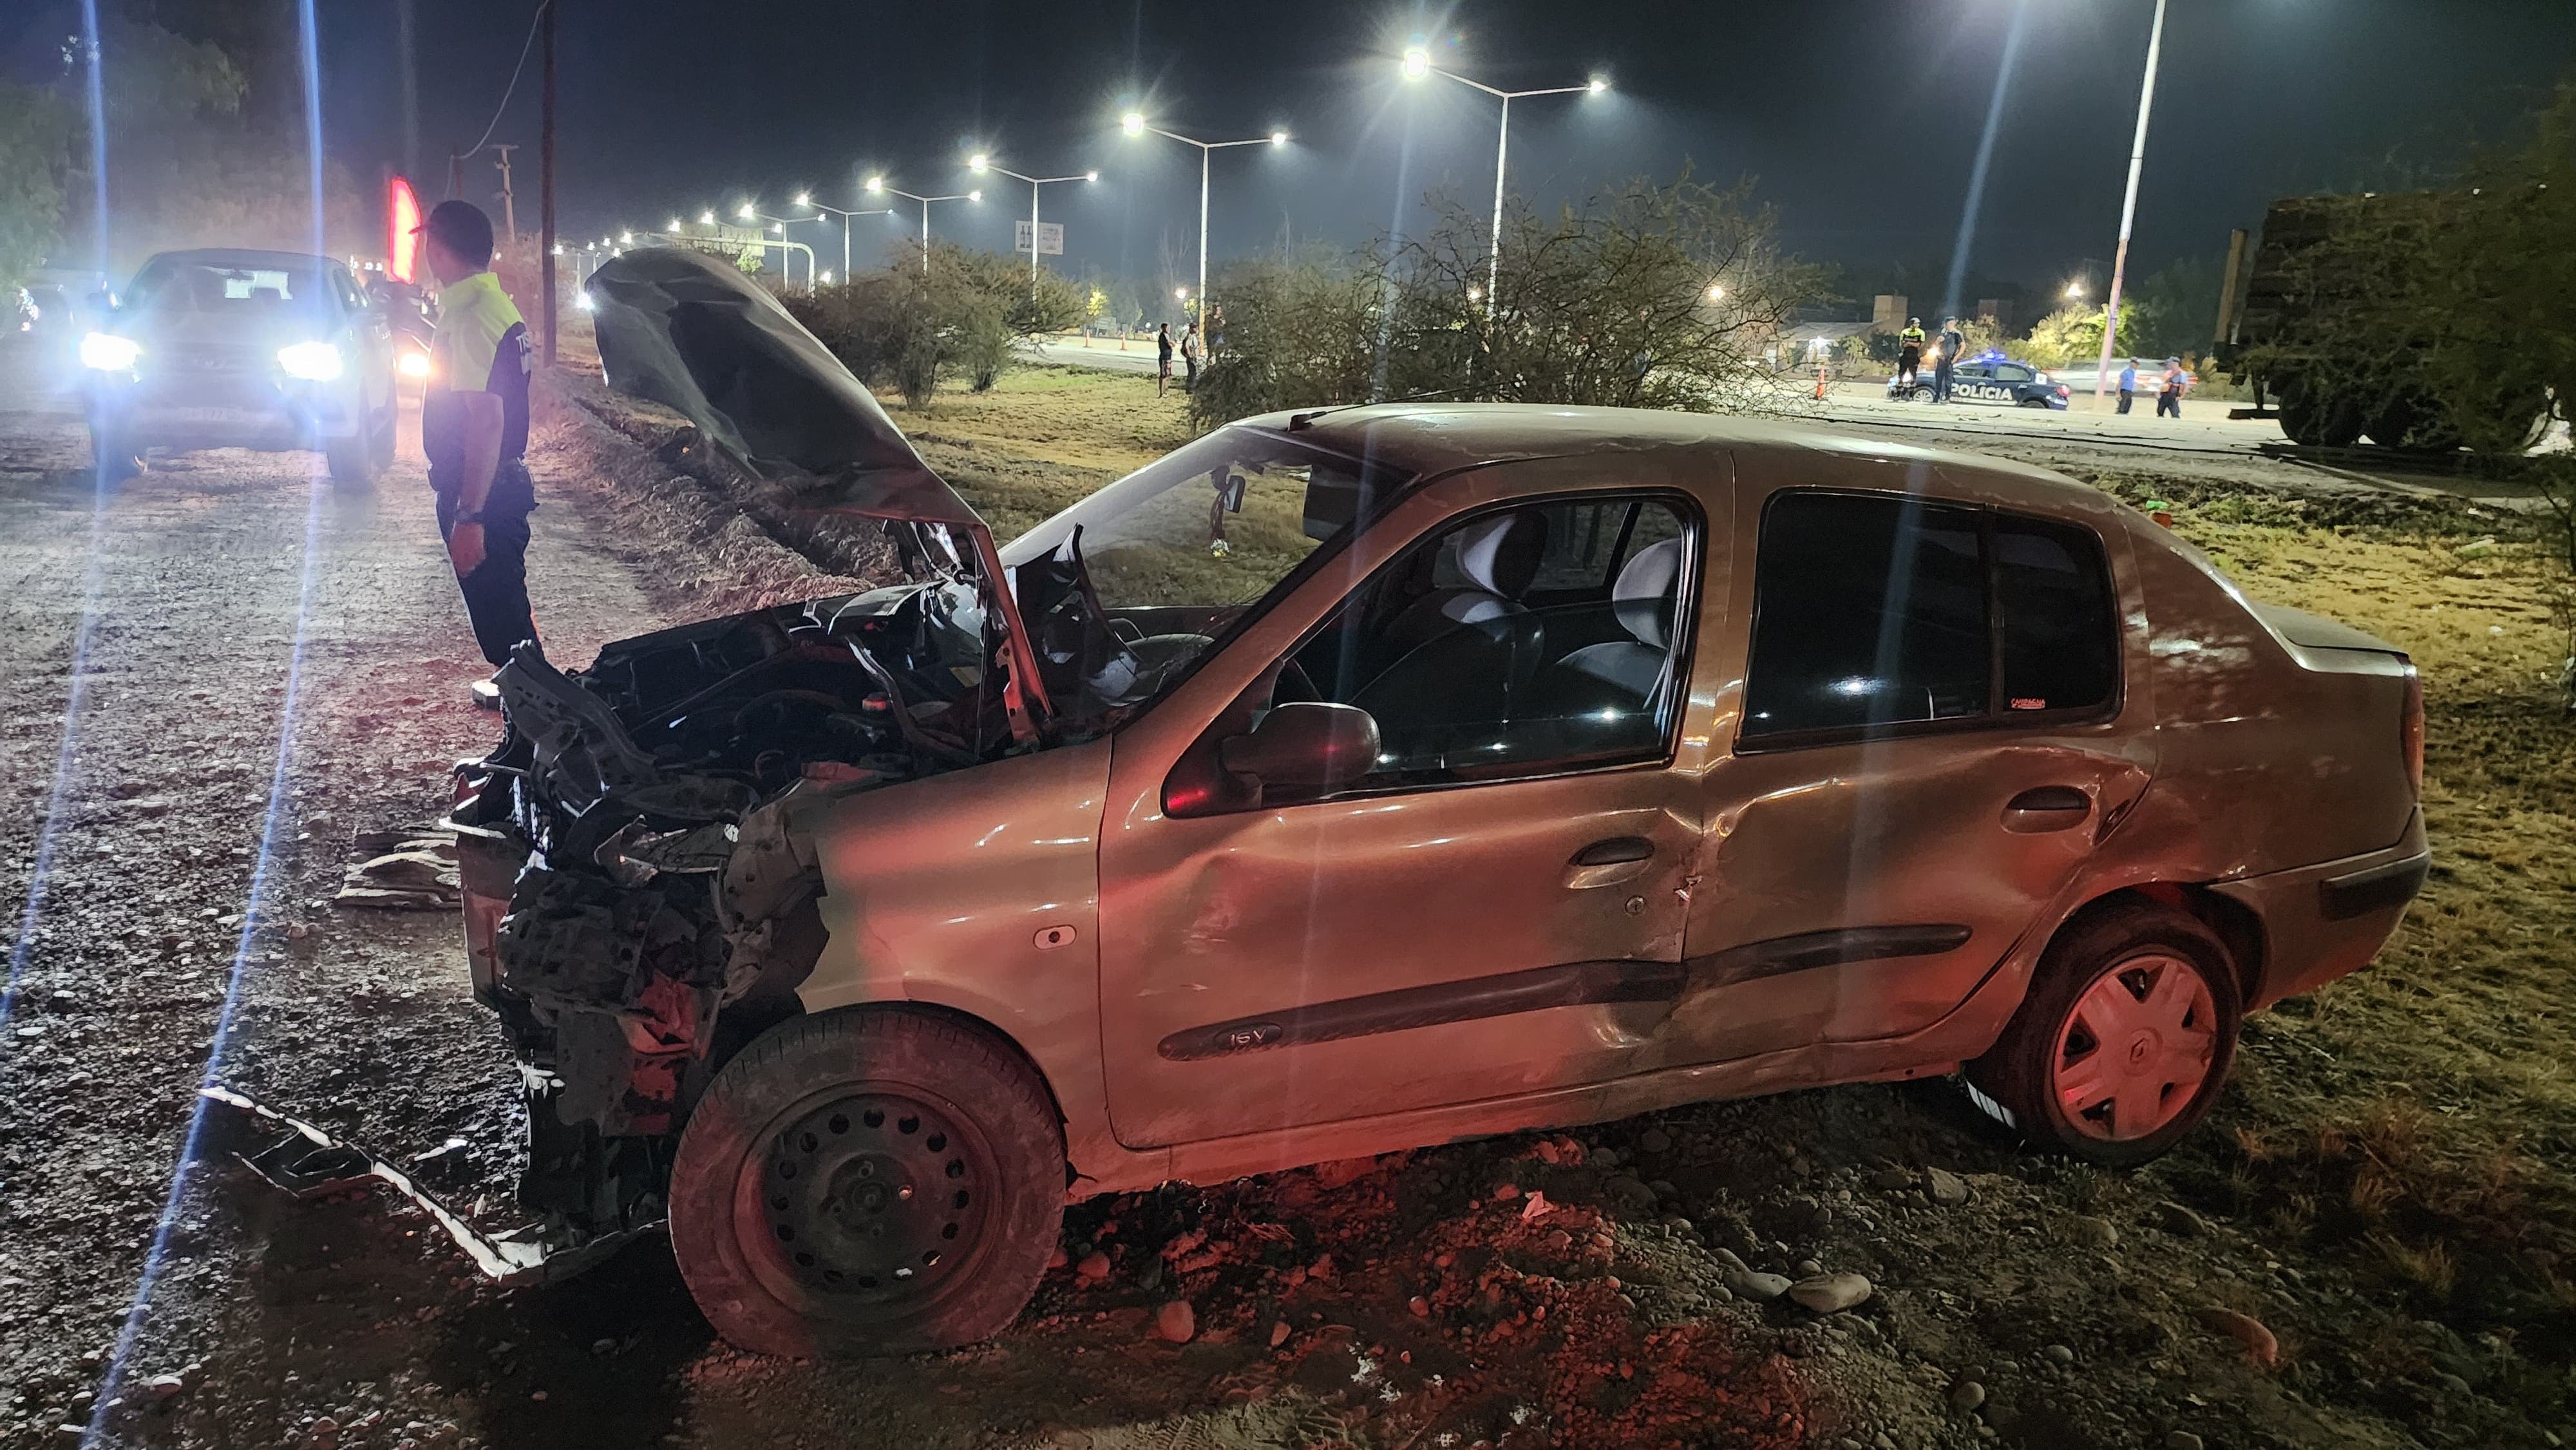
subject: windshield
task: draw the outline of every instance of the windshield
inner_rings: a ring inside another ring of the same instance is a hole
[[[164,312],[253,313],[296,305],[306,308],[318,306],[325,293],[321,273],[317,265],[271,264],[234,265],[164,258],[149,263],[128,288],[127,301],[131,308]]]
[[[1321,547],[1404,483],[1402,477],[1268,430],[1236,425],[1219,430],[1128,476],[1024,534],[1000,552],[1036,640],[1051,694],[1076,726],[1152,700],[1185,675],[1220,636]]]
[[[1055,555],[1078,528],[1080,553],[1099,604],[1107,611],[1177,607],[1222,611],[1255,602],[1358,513],[1363,487],[1386,489],[1392,482],[1359,461],[1261,430],[1236,425],[1219,430],[1109,486],[1016,539],[1001,552],[1006,567]]]

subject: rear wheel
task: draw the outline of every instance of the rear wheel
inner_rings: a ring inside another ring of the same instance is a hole
[[[2206,1115],[2223,1086],[2237,1042],[2242,1007],[2228,951],[2208,927],[2179,910],[2137,902],[2104,910],[2052,943],[2041,960],[2029,994],[1995,1045],[1965,1069],[1979,1107],[2031,1141],[2106,1166],[2135,1166],[2167,1152]]]
[[[721,1335],[746,1350],[791,1356],[882,1355],[951,1348],[988,1337],[1009,1325],[1033,1291],[1060,1234],[1066,1169],[1060,1124],[1041,1082],[1018,1055],[982,1031],[938,1016],[904,1009],[872,1009],[793,1019],[756,1040],[720,1072],[683,1132],[672,1175],[670,1218],[675,1257],[693,1297]]]

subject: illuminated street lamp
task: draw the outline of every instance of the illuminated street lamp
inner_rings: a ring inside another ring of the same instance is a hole
[[[699,220],[700,225],[712,226],[716,225],[716,217],[712,209],[702,210]]]
[[[894,209],[888,208],[846,210],[813,201],[809,192],[800,191],[794,199],[795,205],[812,207],[821,212],[841,217],[844,222],[844,265],[841,270],[844,277],[851,274],[851,219],[859,215],[895,215]],[[826,273],[823,280],[828,284],[831,274]],[[821,216],[813,219],[820,222]]]
[[[2085,297],[2087,289],[2083,281],[2079,280],[2069,282],[2064,289],[2063,296],[2069,300],[2080,301]]]
[[[921,245],[922,269],[926,272],[928,268],[929,226],[929,207],[932,202],[965,200],[971,202],[981,202],[981,189],[971,190],[967,193],[936,196],[923,196],[887,186],[881,174],[868,177],[864,183],[865,189],[871,195],[883,193],[914,200],[921,205]]]
[[[1498,280],[1501,210],[1504,201],[1510,109],[1512,100],[1575,93],[1597,96],[1609,90],[1607,80],[1596,76],[1581,86],[1508,91],[1478,82],[1433,65],[1426,47],[1417,45],[1406,49],[1401,59],[1401,72],[1406,81],[1419,80],[1435,73],[1501,100],[1489,265],[1488,296],[1494,300],[1488,305],[1499,305]]]
[[[1080,181],[1096,183],[1100,176],[1096,168],[1080,175],[1043,178],[1033,177],[993,164],[988,153],[977,152],[969,160],[970,169],[979,174],[989,171],[1029,183],[1032,189],[1032,206],[1030,218],[1031,296],[1035,298],[1038,279],[1039,190],[1045,184]]]
[[[1121,128],[1128,136],[1140,136],[1148,131],[1171,140],[1199,148],[1202,155],[1202,175],[1199,238],[1198,296],[1200,300],[1200,318],[1205,319],[1207,308],[1207,238],[1209,207],[1209,179],[1210,161],[1213,150],[1267,144],[1275,148],[1284,146],[1290,138],[1286,129],[1275,129],[1263,138],[1209,143],[1151,125],[1141,111],[1130,110],[1121,117]],[[1204,347],[1205,325],[1201,329]]]
[[[1706,297],[1711,303],[1722,301],[1725,295],[1725,287],[1720,283],[1713,282],[1706,288]]]

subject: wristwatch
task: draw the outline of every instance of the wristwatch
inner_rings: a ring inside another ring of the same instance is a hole
[[[469,524],[481,525],[485,522],[480,510],[462,509],[452,515],[450,522],[451,529]]]

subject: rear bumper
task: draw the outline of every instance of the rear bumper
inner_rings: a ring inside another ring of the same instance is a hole
[[[2250,908],[2261,921],[2265,940],[2262,976],[2249,996],[2249,1007],[2261,1007],[2310,990],[2365,966],[2394,931],[2429,875],[2430,851],[2422,814],[2417,809],[2398,842],[2382,850],[2290,870],[2218,884],[2212,889]]]

